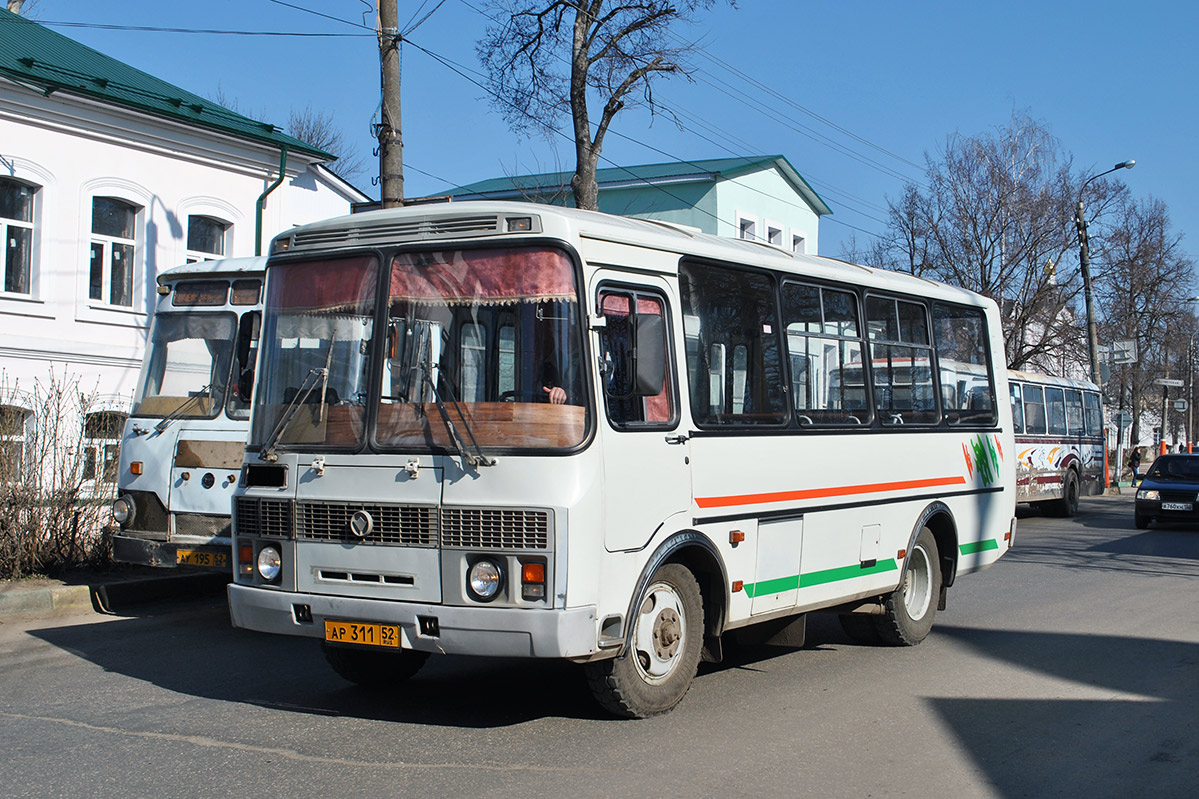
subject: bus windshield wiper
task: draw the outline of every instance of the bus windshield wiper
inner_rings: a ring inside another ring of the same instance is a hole
[[[328,379],[328,369],[323,368],[309,370],[293,398],[285,408],[272,432],[268,437],[259,455],[259,460],[276,461],[278,457],[274,447],[287,425],[295,415],[301,405],[319,386],[321,390],[323,400]]]
[[[486,466],[492,466],[496,464],[496,460],[485,455],[477,442],[469,423],[452,392],[447,385],[446,390],[449,395],[450,400],[463,424],[475,453],[469,452],[457,431],[450,414],[443,401],[435,382],[426,369],[422,374],[422,379],[430,388],[436,405],[446,425],[448,431],[457,451],[461,458],[473,467]]]
[[[213,383],[209,383],[193,394],[190,395],[187,400],[182,403],[157,423],[154,429],[157,433],[162,433],[170,423],[181,416],[199,402],[202,397],[209,396]]]

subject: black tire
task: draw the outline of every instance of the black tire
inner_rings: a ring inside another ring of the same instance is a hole
[[[1142,530],[1147,529],[1152,519],[1148,516],[1140,514],[1134,514],[1134,523],[1136,528]]]
[[[933,626],[938,604],[941,586],[941,573],[937,544],[931,531],[926,526],[920,532],[911,551],[907,555],[903,579],[899,587],[884,599],[884,614],[872,617],[882,642],[894,646],[915,646],[925,639]]]
[[[686,694],[697,671],[703,645],[704,609],[698,585],[692,573],[681,564],[668,564],[658,569],[649,583],[630,622],[632,629],[625,651],[617,658],[586,664],[585,669],[590,689],[599,703],[614,715],[627,718],[644,718],[667,712],[676,706]]]
[[[844,632],[853,642],[873,646],[881,645],[883,641],[873,616],[859,613],[839,614],[839,621]]]
[[[1077,514],[1079,507],[1080,488],[1077,473],[1072,469],[1068,469],[1063,479],[1063,491],[1062,496],[1056,503],[1055,508],[1057,515],[1064,517],[1072,517]]]
[[[349,681],[365,687],[383,687],[407,680],[417,673],[429,657],[429,653],[414,650],[384,651],[331,646],[326,643],[321,645],[326,659],[337,674]]]

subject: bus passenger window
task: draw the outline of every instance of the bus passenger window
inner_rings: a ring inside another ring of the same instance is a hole
[[[981,309],[965,308],[935,302],[932,306],[935,344],[937,353],[943,413],[951,424],[994,424],[996,406],[993,376],[988,367],[986,321]]]
[[[1024,434],[1024,409],[1021,394],[1021,385],[1017,383],[1009,383],[1011,405],[1013,421],[1013,432],[1016,434]]]
[[[863,379],[862,346],[856,297],[850,292],[809,285],[787,282],[782,289],[782,313],[791,370],[792,398],[799,426],[830,424],[864,424],[871,420]]]
[[[930,424],[939,421],[932,378],[932,351],[929,345],[928,324],[923,305],[887,297],[871,296],[866,299],[867,324],[870,341],[870,353],[876,411],[883,425]]]
[[[1045,435],[1047,431],[1046,416],[1043,389],[1038,386],[1025,385],[1023,391],[1025,427],[1027,433]]]
[[[776,293],[773,278],[766,274],[705,263],[684,263],[680,265],[679,286],[687,337],[695,336],[696,342],[687,341],[688,371],[693,378],[689,387],[692,416],[700,427],[738,425],[781,425],[787,421],[787,387],[781,353]]]
[[[1045,406],[1048,423],[1048,433],[1056,435],[1065,435],[1067,431],[1065,402],[1063,388],[1045,388]]]

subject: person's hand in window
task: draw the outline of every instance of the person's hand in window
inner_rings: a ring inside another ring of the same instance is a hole
[[[564,404],[566,401],[566,393],[563,388],[556,386],[553,387],[543,386],[542,390],[548,395],[548,401],[552,404]]]

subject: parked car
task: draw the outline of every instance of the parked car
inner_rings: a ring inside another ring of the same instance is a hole
[[[1159,456],[1148,470],[1137,489],[1135,501],[1135,526],[1139,529],[1146,529],[1151,521],[1199,522],[1199,455],[1169,454]]]

